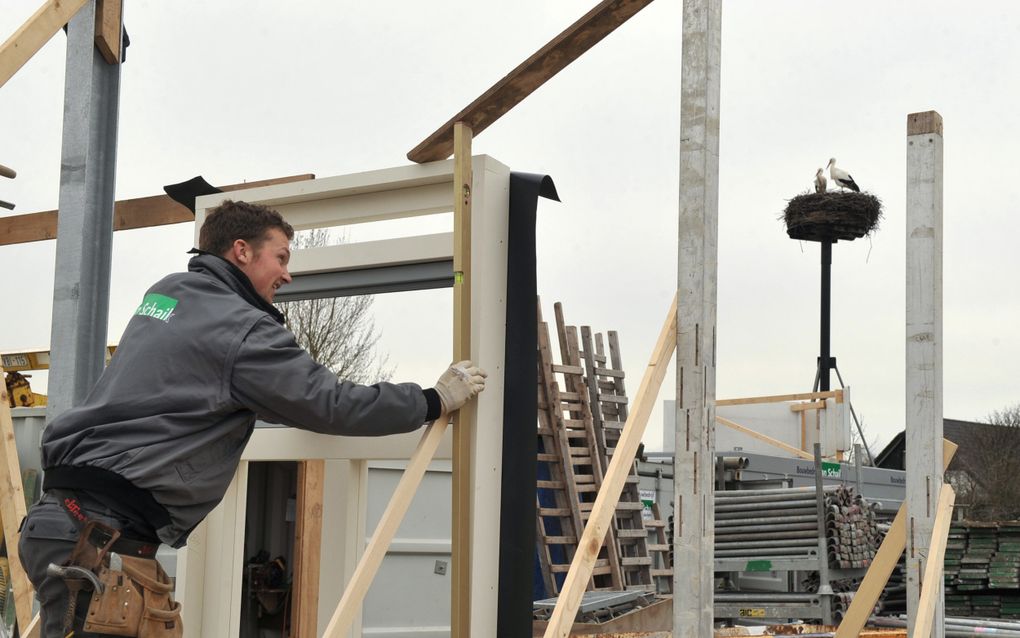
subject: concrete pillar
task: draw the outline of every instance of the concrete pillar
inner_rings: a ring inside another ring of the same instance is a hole
[[[930,545],[940,488],[943,481],[942,448],[943,424],[942,261],[943,205],[943,151],[942,118],[936,111],[908,114],[907,125],[906,207],[906,493],[908,505],[906,556],[908,620],[909,634],[913,634],[925,561]],[[940,595],[936,606],[932,634],[936,638],[944,636],[944,597]]]
[[[54,293],[51,336],[51,364],[49,377],[47,419],[51,419],[82,401],[102,372],[107,335],[112,251],[112,229],[119,100],[120,66],[107,64],[95,45],[95,2],[88,2],[67,25],[65,92]]]
[[[680,147],[680,165],[676,420],[675,458],[674,631],[675,638],[699,638],[712,635],[713,612],[714,476],[716,300],[721,26],[721,0],[683,0]]]

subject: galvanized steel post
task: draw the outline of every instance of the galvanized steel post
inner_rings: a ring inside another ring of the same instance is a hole
[[[96,2],[88,2],[67,26],[65,91],[58,223],[51,337],[51,362],[48,387],[49,397],[47,415],[48,421],[82,401],[102,372],[107,335],[111,272],[113,212],[119,101],[120,65],[107,63],[95,46]]]

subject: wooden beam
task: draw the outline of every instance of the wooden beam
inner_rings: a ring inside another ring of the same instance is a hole
[[[114,230],[126,230],[194,221],[194,214],[188,209],[165,195],[152,196],[116,201],[114,207]],[[40,212],[0,218],[0,246],[56,239],[58,210]],[[315,179],[313,174],[297,175],[228,185],[218,187],[226,192],[259,187]]]
[[[677,298],[674,297],[651,357],[631,407],[631,412],[627,419],[580,540],[555,608],[544,634],[545,638],[567,638],[576,615],[599,552],[611,524],[622,489],[628,477],[650,414],[656,402],[660,388],[677,343]]]
[[[454,125],[460,121],[469,126],[476,136],[568,65],[616,29],[653,0],[603,0],[585,15],[567,28],[410,151],[407,158],[418,163],[447,159],[454,151]]]
[[[325,461],[321,459],[298,461],[294,571],[291,622],[292,627],[291,636],[295,638],[316,638],[319,596],[324,493]]]
[[[471,549],[471,442],[475,425],[473,408],[457,411],[453,416],[451,578],[451,638],[466,638],[470,635]],[[454,217],[453,358],[455,362],[471,359],[471,226],[473,173],[472,168],[472,129],[461,121],[454,124]]]
[[[873,611],[884,588],[904,551],[906,543],[906,531],[907,505],[905,501],[900,507],[864,578],[853,597],[851,604],[836,631],[835,638],[855,638],[861,633]],[[943,438],[943,462],[947,468],[958,448],[956,444]]]
[[[429,426],[415,449],[387,507],[383,513],[331,619],[324,632],[323,638],[346,638],[353,622],[360,609],[365,596],[395,534],[417,490],[447,428],[447,415],[442,416]]]
[[[0,46],[0,88],[34,55],[86,4],[87,0],[48,0],[13,34]]]
[[[925,564],[919,604],[913,632],[910,638],[927,638],[931,635],[936,606],[942,599],[942,585],[945,553],[955,497],[955,492],[950,484],[942,484],[939,496],[937,509],[934,521],[932,537],[928,546],[928,554]]]
[[[7,550],[17,618],[19,627],[28,627],[32,619],[33,587],[21,564],[18,545],[20,525],[27,513],[26,505],[8,395],[5,384],[0,380],[0,513]],[[0,365],[0,379],[4,378],[4,369]]]
[[[716,421],[721,424],[750,436],[767,444],[785,451],[800,458],[812,460],[813,455],[776,439],[760,433],[752,429],[734,422],[716,414]]]
[[[814,410],[826,410],[826,405],[824,401],[813,402],[811,402],[790,404],[790,408],[792,412],[802,412]]]
[[[96,17],[95,36],[96,46],[100,53],[108,64],[120,64],[122,50],[121,43],[122,21],[122,0],[96,0]]]
[[[838,404],[843,402],[843,390],[831,390],[833,391],[790,394],[717,400],[715,406],[744,405],[793,401],[801,401],[814,400],[834,398]]]

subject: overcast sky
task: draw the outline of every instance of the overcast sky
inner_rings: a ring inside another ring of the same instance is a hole
[[[944,325],[945,417],[974,420],[1020,399],[1018,208],[1014,200],[1014,150],[1019,141],[1020,6],[1010,2],[857,2],[853,6],[804,0],[726,0],[723,13],[717,394],[720,398],[810,391],[818,348],[819,246],[789,240],[779,219],[787,200],[810,187],[815,170],[834,155],[864,189],[883,199],[886,217],[874,238],[835,245],[833,263],[833,353],[871,438],[884,443],[902,428],[904,418],[904,262],[905,125],[907,113],[936,109],[945,121]],[[297,2],[216,0],[189,4],[130,0],[124,18],[132,41],[123,70],[116,194],[121,199],[159,194],[163,185],[202,174],[214,185],[310,172],[322,177],[402,165],[408,150],[587,10],[595,1]],[[676,287],[681,1],[657,0],[478,137],[473,148],[518,170],[551,174],[563,201],[539,206],[539,285],[547,318],[555,301],[563,301],[569,322],[618,331],[634,391]],[[0,181],[0,196],[25,213],[56,208],[58,199],[65,37],[61,32],[0,91],[0,162],[19,171],[18,179]],[[437,291],[377,297],[377,321],[397,377],[430,385],[449,359],[450,292]],[[0,352],[49,346],[55,241],[0,248],[6,290],[0,313]],[[116,233],[109,339],[115,343],[146,287],[166,273],[185,268],[195,229],[186,224]],[[40,0],[4,2],[3,39],[36,10]],[[661,412],[655,412],[645,439],[653,450],[661,440]],[[675,395],[670,375],[660,398]]]

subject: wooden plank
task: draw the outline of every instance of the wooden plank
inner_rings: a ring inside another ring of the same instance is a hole
[[[11,351],[0,353],[0,365],[8,372],[16,371],[18,372],[50,369],[50,350],[32,350],[30,351]],[[107,350],[104,361],[108,362],[116,349],[116,345],[107,345]]]
[[[470,533],[472,512],[471,507],[471,444],[474,427],[473,407],[453,414],[451,574],[451,638],[468,638],[470,634],[471,555]],[[454,215],[453,358],[455,362],[472,358],[471,347],[471,225],[473,176],[472,169],[472,128],[461,121],[454,125],[455,152],[454,165]]]
[[[412,455],[391,499],[382,515],[376,528],[323,634],[324,638],[346,638],[353,622],[361,608],[365,595],[416,492],[447,428],[447,415],[442,415],[433,424],[429,425]]]
[[[34,55],[86,4],[87,0],[48,0],[13,34],[0,46],[0,88]]]
[[[941,601],[944,560],[949,528],[956,494],[951,485],[943,484],[940,490],[937,509],[934,521],[932,537],[928,546],[928,555],[926,559],[921,589],[921,595],[913,632],[910,638],[930,638],[937,603]]]
[[[870,566],[836,632],[835,638],[856,638],[865,626],[888,580],[904,551],[906,542],[906,529],[907,505],[905,501],[900,507]],[[943,463],[947,467],[955,454],[958,446],[947,439],[943,439]]]
[[[814,410],[822,410],[826,409],[826,405],[824,401],[818,402],[797,403],[789,405],[792,412],[802,412]]]
[[[316,638],[320,577],[325,468],[325,461],[321,459],[298,461],[295,543],[294,548],[294,568],[291,622],[292,630],[290,635],[296,638]]]
[[[121,63],[122,0],[96,0],[95,38],[96,46],[100,53],[108,64],[117,64]]]
[[[623,485],[633,463],[651,411],[654,406],[670,360],[676,347],[676,323],[677,303],[675,295],[634,400],[631,411],[591,513],[545,634],[545,638],[567,638],[574,620],[600,548],[609,529]]]
[[[37,613],[24,631],[20,635],[24,638],[40,638],[41,634],[41,616]]]
[[[843,402],[843,390],[833,390],[831,391],[791,394],[741,398],[720,400],[716,401],[716,406],[743,405],[783,402],[790,401],[801,401],[834,398],[838,404]]]
[[[188,209],[165,195],[153,196],[116,201],[114,207],[114,230],[126,230],[194,221],[194,214]],[[8,245],[56,239],[58,210],[46,211],[6,217],[0,217],[0,245]],[[223,186],[218,187],[226,192],[271,185],[315,179],[313,173],[290,176]]]
[[[4,382],[4,369],[0,365],[0,513],[7,550],[17,618],[19,627],[28,627],[32,619],[33,588],[23,568],[19,555],[18,542],[20,525],[27,513],[25,498],[21,476],[20,462],[18,458],[8,394]]]
[[[457,123],[464,123],[477,135],[519,103],[560,71],[650,3],[652,0],[604,0],[544,46],[410,151],[407,156],[410,160],[419,163],[446,159],[455,151],[454,128]]]
[[[783,450],[797,457],[805,459],[814,459],[813,455],[783,442],[758,432],[716,414],[716,421],[721,424],[750,436],[772,446]]]

